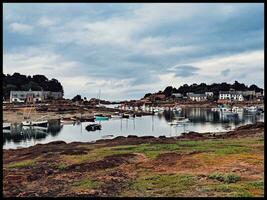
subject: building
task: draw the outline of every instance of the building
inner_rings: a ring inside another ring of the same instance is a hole
[[[172,95],[176,98],[183,98],[183,94],[181,93],[173,93]]]
[[[204,94],[198,94],[190,93],[187,95],[190,100],[195,101],[206,101],[207,100],[207,96]]]
[[[208,97],[213,97],[214,95],[214,93],[212,92],[205,92],[205,95]]]
[[[63,93],[61,92],[42,91],[34,91],[28,90],[30,91],[10,91],[10,102],[15,102],[22,103],[26,102],[30,103],[37,102],[41,102],[47,99],[60,99],[63,97]]]
[[[223,100],[238,101],[244,101],[244,97],[242,93],[243,92],[237,91],[220,91],[219,94],[219,100]]]

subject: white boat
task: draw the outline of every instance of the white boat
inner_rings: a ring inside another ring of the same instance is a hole
[[[220,110],[220,108],[218,107],[213,107],[215,108],[211,108],[211,111],[215,112],[219,112]]]
[[[74,124],[76,122],[73,120],[61,120],[60,123],[65,125],[70,124]]]
[[[245,111],[250,112],[257,112],[258,110],[259,109],[255,106],[249,106],[251,107],[247,107],[246,106]]]
[[[232,107],[232,112],[237,113],[242,113],[244,110],[245,109],[235,106]]]
[[[111,118],[121,118],[121,115],[111,115]]]
[[[8,130],[12,129],[11,128],[11,123],[3,123],[3,129]]]
[[[169,123],[171,125],[176,125],[190,122],[191,121],[187,118],[183,117],[180,117],[175,120]]]
[[[46,120],[41,121],[37,121],[25,120],[27,121],[23,121],[22,124],[24,126],[48,126],[48,121]]]

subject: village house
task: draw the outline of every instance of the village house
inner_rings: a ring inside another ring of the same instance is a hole
[[[51,99],[60,99],[63,97],[63,93],[61,92],[42,91],[31,91],[31,89],[28,91],[10,91],[10,102],[15,102],[22,103],[26,102],[30,103],[37,102],[41,102],[45,100],[50,98]]]
[[[204,94],[200,94],[190,93],[187,95],[190,100],[195,101],[206,101],[207,100],[207,96]]]
[[[212,92],[205,92],[205,95],[208,97],[213,97],[214,95],[214,93]]]
[[[172,93],[172,95],[176,98],[183,98],[183,94],[181,93]]]
[[[232,91],[220,91],[219,94],[219,100],[223,100],[236,101],[244,101],[244,98],[242,92],[238,91],[234,91],[230,90]]]

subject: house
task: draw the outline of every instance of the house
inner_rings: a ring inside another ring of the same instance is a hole
[[[173,93],[172,95],[176,98],[183,98],[183,94],[181,93]]]
[[[205,92],[205,95],[208,97],[213,97],[214,95],[214,93],[212,92]]]
[[[237,91],[220,91],[219,94],[219,100],[223,100],[238,101],[244,101],[244,97],[242,93],[243,92]]]
[[[30,103],[37,102],[41,102],[49,98],[54,99],[59,99],[63,97],[63,93],[61,92],[40,91],[31,91],[31,89],[28,91],[10,91],[10,102],[17,102],[22,103],[26,102]]]
[[[204,94],[197,94],[191,93],[187,95],[190,100],[195,101],[206,101],[207,100],[207,96]]]

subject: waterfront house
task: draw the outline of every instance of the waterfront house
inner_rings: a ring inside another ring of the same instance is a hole
[[[208,97],[213,97],[214,95],[214,93],[212,92],[205,92],[205,95]]]
[[[31,89],[28,91],[10,91],[10,102],[19,102],[21,103],[26,102],[30,103],[37,102],[41,102],[47,99],[60,99],[63,97],[63,93],[61,92],[42,91],[31,91]]]
[[[172,93],[172,95],[176,98],[183,98],[183,94],[181,93]]]
[[[220,91],[219,94],[219,100],[223,100],[238,101],[244,101],[244,97],[242,93],[243,92],[238,91],[234,91],[230,90],[232,91]]]
[[[207,100],[207,96],[204,94],[200,94],[190,93],[187,95],[190,100],[195,101],[206,101]]]

